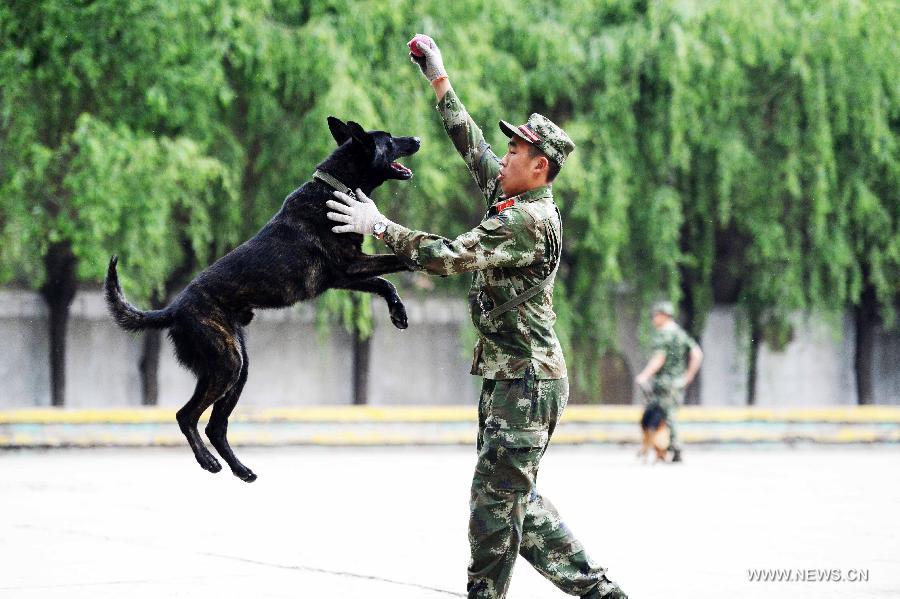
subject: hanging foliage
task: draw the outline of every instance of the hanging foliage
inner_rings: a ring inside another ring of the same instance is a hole
[[[615,343],[616,301],[625,295],[640,309],[661,295],[681,303],[693,334],[700,335],[713,302],[735,303],[755,334],[778,348],[791,340],[791,316],[802,310],[834,316],[853,306],[867,306],[863,321],[893,323],[900,290],[900,161],[897,156],[900,115],[900,7],[880,0],[779,0],[698,2],[626,0],[381,1],[97,1],[90,3],[34,2],[0,6],[0,280],[41,281],[43,249],[58,238],[73,241],[80,280],[99,281],[103,258],[113,247],[136,266],[122,270],[135,295],[157,289],[182,257],[164,248],[163,232],[179,230],[196,244],[200,267],[261,226],[334,146],[324,121],[329,114],[423,140],[422,150],[408,161],[417,175],[410,183],[387,183],[374,197],[386,215],[409,226],[454,236],[476,224],[486,207],[440,126],[431,90],[407,59],[405,43],[414,32],[429,33],[439,42],[455,89],[501,154],[506,141],[494,123],[542,112],[562,125],[578,145],[553,189],[564,216],[565,252],[556,293],[559,327],[579,387],[597,396],[594,357]],[[321,318],[342,314],[349,329],[370,331],[369,311],[356,309],[346,292],[331,292],[320,302]],[[436,281],[437,292],[459,294],[468,282],[461,277]]]

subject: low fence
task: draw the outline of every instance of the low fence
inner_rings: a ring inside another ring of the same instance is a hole
[[[375,328],[371,344],[369,394],[370,404],[474,404],[478,395],[478,381],[469,374],[471,349],[462,347],[462,329],[468,325],[467,308],[463,302],[434,298],[407,301],[410,329],[401,331],[391,325],[383,300],[373,301]],[[343,405],[352,403],[352,337],[338,324],[327,331],[317,330],[313,305],[304,302],[288,310],[259,310],[246,332],[249,357],[249,376],[239,406]],[[67,382],[66,407],[140,407],[142,399],[139,364],[143,347],[141,335],[129,334],[113,325],[100,292],[79,292],[72,305],[67,344],[66,377]],[[34,292],[0,290],[0,409],[50,406],[47,317],[45,305]],[[163,340],[158,377],[160,406],[180,407],[191,397],[197,379],[177,363],[168,340]]]
[[[407,302],[411,328],[400,332],[390,324],[383,301],[374,301],[375,330],[372,338],[368,401],[372,405],[475,405],[480,380],[469,375],[472,331],[464,299],[408,298]],[[239,407],[277,407],[352,404],[352,339],[340,326],[324,334],[316,328],[312,304],[304,303],[287,310],[260,310],[247,330],[250,367],[249,376]],[[851,318],[830,326],[814,319],[796,318],[794,341],[779,353],[763,344],[758,357],[757,404],[761,406],[851,406],[857,403],[853,363],[854,331]],[[66,407],[139,407],[141,399],[140,366],[142,336],[125,334],[112,323],[99,291],[78,292],[72,307],[68,335]],[[45,303],[33,292],[0,289],[0,409],[49,406],[50,400],[47,317]],[[717,305],[711,312],[701,343],[706,357],[699,376],[701,406],[746,406],[747,363],[735,308]],[[613,387],[621,390],[616,403],[633,403],[631,379],[647,360],[647,345],[637,336],[645,315],[623,300],[617,307],[617,342],[624,365]],[[874,404],[900,405],[900,333],[879,330],[873,343]],[[159,364],[159,405],[179,408],[192,395],[196,379],[176,363],[169,342],[164,341]]]

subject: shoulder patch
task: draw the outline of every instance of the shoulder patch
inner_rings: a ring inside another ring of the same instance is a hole
[[[517,205],[516,207],[526,213],[535,221],[555,220],[556,215],[555,210],[552,209],[553,204],[547,205],[541,202],[524,202]]]
[[[532,213],[528,210],[529,203],[524,202],[520,202],[508,208],[498,215],[499,218],[510,220],[518,224],[522,224],[526,226],[532,226],[537,220]]]
[[[492,217],[485,220],[480,223],[480,227],[489,231],[491,231],[501,228],[505,223],[505,219],[503,219],[499,217]]]

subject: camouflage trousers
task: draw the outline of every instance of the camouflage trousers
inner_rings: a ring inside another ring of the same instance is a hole
[[[545,577],[566,593],[579,596],[595,593],[599,596],[616,587],[606,579],[604,569],[590,559],[582,546],[563,522],[554,505],[537,491],[536,481],[539,464],[568,399],[568,380],[535,380],[532,374],[521,380],[484,380],[479,405],[478,459],[471,489],[469,535],[471,557],[468,572],[468,599],[502,599],[506,594],[517,555],[521,555]]]
[[[684,402],[684,390],[673,386],[656,384],[653,389],[653,399],[650,401],[659,405],[665,411],[665,420],[669,429],[670,437],[669,450],[680,450],[681,446],[678,434],[678,429],[677,422],[675,417],[679,406]]]

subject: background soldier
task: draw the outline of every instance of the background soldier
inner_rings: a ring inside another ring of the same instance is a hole
[[[669,448],[673,453],[672,462],[682,461],[680,443],[678,439],[675,415],[678,406],[683,403],[685,389],[694,379],[702,362],[703,354],[697,343],[674,321],[674,308],[672,302],[664,301],[655,303],[651,311],[652,322],[655,329],[652,344],[653,354],[644,369],[635,379],[636,383],[643,388],[651,389],[652,397],[650,401],[659,405],[666,412],[666,422],[670,431],[670,441]],[[689,354],[689,361],[685,359]]]
[[[552,308],[553,286],[561,248],[561,220],[549,187],[574,145],[565,132],[544,116],[533,113],[521,127],[502,121],[499,126],[510,139],[505,157],[498,159],[450,86],[439,49],[429,37],[419,35],[410,41],[411,56],[434,87],[445,129],[478,184],[490,208],[479,226],[453,240],[403,227],[383,217],[373,202],[357,190],[358,201],[336,191],[342,202],[329,201],[330,218],[346,225],[334,227],[335,231],[377,235],[397,254],[407,258],[419,269],[439,275],[475,272],[469,296],[472,319],[479,332],[471,373],[484,377],[479,409],[478,459],[471,489],[469,534],[471,553],[467,585],[469,597],[499,599],[506,595],[517,553],[565,593],[596,599],[626,598],[619,588],[605,577],[606,570],[591,560],[561,519],[553,505],[539,494],[536,487],[537,469],[569,396],[565,361],[553,327],[556,318]]]

